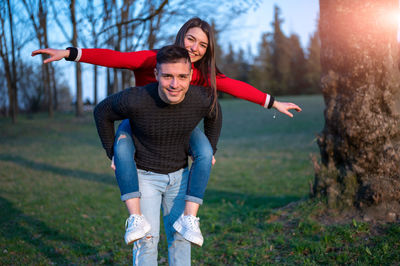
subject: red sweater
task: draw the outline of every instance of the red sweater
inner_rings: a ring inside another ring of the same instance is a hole
[[[122,52],[106,49],[82,49],[78,53],[77,61],[108,67],[129,69],[134,71],[136,86],[143,86],[156,81],[154,74],[154,69],[156,65],[156,56],[157,50],[146,50],[134,52]],[[266,107],[270,98],[264,93],[246,83],[229,78],[222,74],[216,76],[216,82],[217,90],[231,95],[235,97],[249,101]],[[192,65],[193,73],[191,85],[208,86],[201,78],[201,72]]]

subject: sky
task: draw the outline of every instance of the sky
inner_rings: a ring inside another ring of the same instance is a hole
[[[250,45],[253,52],[256,52],[257,46],[261,39],[261,35],[266,32],[272,32],[271,22],[273,21],[274,11],[274,6],[276,5],[280,8],[283,21],[282,29],[287,37],[292,33],[299,35],[303,48],[307,47],[310,35],[314,33],[316,29],[319,12],[319,0],[280,0],[276,1],[268,0],[263,0],[260,4],[257,10],[251,10],[235,19],[230,30],[223,34],[225,38],[229,39],[235,49],[241,47],[245,49]]]

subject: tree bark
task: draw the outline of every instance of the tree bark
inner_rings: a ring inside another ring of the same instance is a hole
[[[10,35],[9,35],[11,42],[11,63],[8,58],[9,54],[9,50],[7,48],[7,39],[3,34],[1,37],[1,51],[0,51],[5,67],[6,76],[8,89],[9,103],[9,114],[11,117],[13,123],[15,123],[18,111],[18,96],[17,81],[16,62],[15,49],[13,27],[13,15],[12,15],[10,2],[11,1],[7,0],[7,8],[8,14]],[[5,32],[5,17],[2,20],[2,32]]]
[[[313,189],[314,195],[326,197],[328,206],[341,210],[356,209],[358,214],[366,220],[394,221],[400,217],[400,89],[398,62],[397,27],[398,19],[393,11],[398,10],[398,0],[320,0],[320,26],[322,74],[321,85],[326,106],[325,113],[325,126],[318,138],[321,156],[321,164],[315,163],[315,181]]]
[[[82,74],[81,67],[80,63],[76,63],[76,116],[79,117],[83,116],[83,110],[82,91],[82,82],[81,78]],[[72,38],[71,42],[74,47],[78,47],[78,33],[77,28],[76,11],[76,2],[75,0],[71,0],[70,4],[70,8],[71,22],[73,30]]]
[[[39,43],[39,47],[42,48],[49,47],[48,43],[47,32],[47,24],[48,4],[46,0],[40,0],[37,2],[30,2],[23,0],[23,3],[32,23],[33,27],[35,30],[36,37]],[[51,84],[54,79],[54,75],[50,65],[46,64],[42,64],[42,73],[43,86],[46,97],[47,109],[48,109],[49,117],[53,117],[54,114],[53,97],[56,93]],[[45,60],[45,55],[42,53],[42,60]]]
[[[93,71],[94,87],[94,94],[93,98],[94,96],[93,103],[95,105],[97,105],[98,101],[97,98],[98,98],[97,94],[98,86],[98,80],[97,69],[97,65],[94,65],[93,67]]]

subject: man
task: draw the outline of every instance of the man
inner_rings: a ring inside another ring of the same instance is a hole
[[[95,120],[99,135],[108,157],[112,158],[114,138],[114,121],[129,118],[136,149],[135,160],[138,168],[139,186],[141,194],[140,203],[142,212],[151,225],[150,233],[143,238],[135,242],[133,250],[133,264],[148,265],[157,265],[157,248],[159,237],[160,206],[162,207],[165,228],[168,244],[169,264],[174,265],[190,265],[190,243],[174,230],[172,226],[182,213],[185,205],[184,198],[186,193],[188,177],[187,164],[189,141],[191,133],[198,123],[204,118],[205,133],[209,140],[215,153],[222,123],[220,107],[211,108],[213,100],[204,88],[190,85],[192,72],[189,54],[185,49],[177,46],[166,46],[158,51],[155,75],[158,82],[142,87],[130,88],[110,96],[97,105],[94,111]]]

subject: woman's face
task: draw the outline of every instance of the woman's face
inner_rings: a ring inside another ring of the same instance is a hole
[[[199,61],[202,58],[206,52],[208,47],[208,38],[204,31],[199,27],[193,27],[188,30],[185,35],[184,42],[185,50],[186,48],[189,53],[189,55],[192,63]]]

